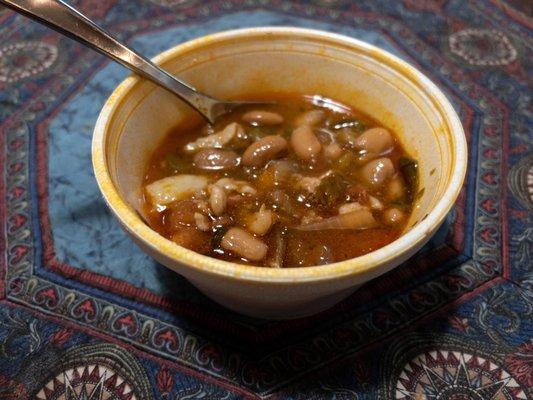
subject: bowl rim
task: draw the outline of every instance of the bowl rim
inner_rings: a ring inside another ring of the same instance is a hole
[[[301,282],[332,280],[344,276],[361,276],[374,273],[381,267],[386,267],[378,273],[386,272],[397,265],[390,265],[392,260],[400,257],[427,240],[444,219],[450,210],[459,194],[466,174],[467,160],[466,155],[467,148],[466,139],[460,119],[449,101],[439,88],[420,71],[401,59],[380,48],[357,39],[325,31],[291,27],[257,27],[225,31],[205,36],[182,43],[161,53],[152,59],[156,64],[162,64],[195,49],[240,38],[263,38],[267,35],[285,36],[319,41],[324,44],[342,45],[361,51],[383,63],[411,81],[417,88],[421,89],[439,111],[450,133],[451,147],[455,152],[451,154],[451,170],[449,182],[443,194],[426,218],[388,245],[361,256],[343,261],[320,266],[281,268],[272,268],[246,265],[217,259],[200,254],[180,246],[165,238],[149,227],[120,195],[110,176],[105,152],[108,130],[114,117],[122,102],[142,78],[132,75],[119,84],[109,97],[100,112],[94,130],[92,144],[92,158],[94,174],[103,197],[124,228],[150,248],[153,252],[160,253],[188,268],[207,273],[240,280],[286,284]]]

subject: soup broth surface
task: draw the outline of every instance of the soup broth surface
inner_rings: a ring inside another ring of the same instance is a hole
[[[356,257],[383,247],[397,238],[404,229],[412,209],[417,190],[417,162],[408,156],[395,134],[367,116],[347,106],[315,96],[294,96],[269,97],[277,103],[259,107],[245,106],[223,116],[212,126],[204,123],[173,128],[151,157],[146,169],[143,205],[147,221],[154,230],[180,245],[202,254],[225,260],[274,268],[299,267],[328,264]]]

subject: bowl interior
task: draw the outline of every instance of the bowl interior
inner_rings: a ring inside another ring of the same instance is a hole
[[[233,99],[256,92],[284,92],[322,95],[351,105],[376,119],[399,135],[401,141],[410,155],[420,162],[420,188],[424,188],[405,230],[409,230],[427,216],[443,196],[450,183],[454,171],[455,143],[451,125],[449,105],[440,91],[417,71],[384,52],[366,44],[355,41],[346,42],[333,35],[292,34],[282,31],[270,33],[259,30],[240,34],[204,38],[168,51],[157,58],[165,69],[214,97]],[[129,78],[109,101],[114,109],[107,123],[104,151],[110,178],[122,197],[132,209],[140,211],[141,185],[148,157],[172,127],[193,115],[193,111],[174,96],[145,80]]]

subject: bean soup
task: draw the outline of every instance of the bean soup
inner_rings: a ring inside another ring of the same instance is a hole
[[[274,268],[315,266],[346,260],[371,252],[395,240],[404,230],[417,195],[418,185],[417,162],[408,156],[395,134],[367,116],[345,105],[316,96],[295,96],[273,97],[276,102],[260,108],[245,106],[225,115],[213,125],[179,126],[172,130],[151,157],[146,170],[143,205],[147,221],[152,228],[175,243],[200,253],[225,260]]]

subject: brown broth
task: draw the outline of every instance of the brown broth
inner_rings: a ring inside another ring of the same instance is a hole
[[[346,106],[339,105],[333,110],[314,104],[310,97],[293,95],[285,96],[262,96],[278,103],[259,108],[283,116],[283,123],[271,126],[253,126],[241,120],[243,114],[258,107],[243,107],[220,118],[210,131],[205,123],[192,126],[178,126],[172,129],[153,154],[148,162],[144,182],[145,186],[166,177],[181,174],[204,175],[212,183],[224,177],[247,181],[258,191],[253,197],[228,192],[227,207],[220,221],[211,211],[200,211],[198,204],[203,195],[196,195],[194,199],[177,201],[157,210],[146,194],[143,206],[149,225],[159,233],[181,245],[203,254],[225,260],[268,267],[299,267],[324,264],[341,261],[369,253],[395,240],[402,232],[410,214],[417,187],[417,163],[409,159],[406,152],[393,132],[393,147],[383,157],[389,158],[394,167],[395,174],[405,187],[403,196],[390,200],[389,189],[391,177],[381,187],[363,183],[361,167],[379,156],[364,158],[349,140],[356,138],[369,128],[382,126],[375,120]],[[288,141],[287,149],[274,158],[292,163],[288,179],[279,181],[274,172],[276,164],[273,160],[263,167],[238,167],[228,170],[202,170],[193,165],[194,153],[184,152],[184,146],[209,133],[218,132],[231,122],[238,122],[245,130],[247,139],[234,139],[223,147],[241,156],[250,144],[266,135],[279,135]],[[277,220],[265,236],[254,235],[269,247],[264,259],[253,262],[221,247],[220,240],[231,226],[245,227],[250,214],[257,211],[263,204],[276,214]],[[370,210],[376,223],[368,229],[334,229],[311,231],[294,229],[305,224],[305,217],[313,222],[337,215],[340,204],[359,202]],[[323,146],[321,152],[309,162],[300,160],[293,151],[290,139],[297,119],[302,113],[314,109],[324,110],[326,118],[312,130]],[[319,177],[331,170],[331,176],[322,179],[323,185],[310,192],[298,186],[304,177]],[[323,148],[331,141],[331,131],[334,140],[340,144],[344,158],[334,160],[326,158]],[[200,231],[193,216],[195,212],[204,213],[212,225],[208,231]],[[392,208],[399,210],[404,219],[397,223],[385,222],[385,211]],[[290,207],[280,206],[271,199],[274,191],[282,191],[289,199]],[[369,195],[381,200],[384,210],[369,209]],[[341,134],[342,129],[334,128],[344,121],[351,121],[355,125],[346,130],[350,135]],[[277,251],[281,242],[284,252]],[[328,129],[330,133],[322,133],[321,128]],[[204,193],[207,203],[210,195]]]

